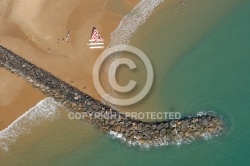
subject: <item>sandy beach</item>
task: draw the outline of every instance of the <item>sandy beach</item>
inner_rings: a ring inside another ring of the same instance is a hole
[[[0,21],[3,26],[0,27],[0,45],[4,46],[34,64],[44,69],[87,94],[99,100],[101,99],[93,84],[92,75],[93,66],[98,56],[102,53],[103,49],[97,50],[90,50],[87,45],[91,31],[94,25],[98,30],[105,42],[105,46],[109,45],[111,38],[110,34],[117,28],[122,18],[132,10],[140,1],[138,0],[100,0],[96,1],[86,0],[73,0],[75,1],[68,0],[61,2],[45,0],[40,0],[34,1],[24,0],[20,2],[16,0],[0,1]],[[24,81],[1,68],[0,87],[2,89],[0,92],[1,99],[0,104],[0,130],[8,126],[16,119],[46,96],[42,94]],[[171,0],[165,4],[170,7],[170,6],[181,3]],[[68,31],[70,35],[67,43],[66,38]],[[31,101],[26,99],[33,96]]]
[[[97,27],[105,42],[105,47],[110,43],[110,34],[119,24],[121,18],[131,10],[140,1],[136,0],[117,1],[113,0],[106,1],[104,0],[94,1],[88,0],[82,1],[78,0],[72,1],[69,0],[61,2],[57,1],[41,0],[32,2],[27,0],[20,2],[16,0],[9,1],[0,1],[0,20],[2,25],[0,28],[0,44],[16,53],[31,62],[44,69],[88,94],[100,100],[100,97],[95,90],[92,80],[92,68],[96,59],[103,50],[90,50],[87,45],[90,35],[93,26]],[[13,121],[45,97],[39,90],[35,89],[23,80],[1,68],[0,73],[1,77],[0,90],[0,130],[10,125]],[[68,42],[64,41],[68,31],[70,32],[70,37]],[[114,6],[123,6],[123,10],[115,10]]]
[[[45,95],[37,89],[35,89],[24,81],[22,78],[12,74],[8,71],[2,68],[0,68],[0,92],[1,90],[0,96],[1,100],[0,101],[0,130],[4,129],[5,128],[9,125],[16,119],[25,112],[27,111],[45,97]]]

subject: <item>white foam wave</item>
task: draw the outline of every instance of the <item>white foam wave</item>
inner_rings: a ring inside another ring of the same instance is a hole
[[[111,131],[108,133],[111,135],[113,139],[118,138],[119,139],[123,139],[123,137],[124,139],[123,134],[117,132]]]
[[[199,112],[198,111],[197,116],[200,116],[198,117],[202,116],[207,115],[207,113],[203,111]]]
[[[204,133],[203,135],[202,133],[202,137],[204,140],[208,140],[213,138],[211,134],[209,133]]]
[[[129,41],[133,34],[138,28],[138,27],[142,25],[151,14],[153,12],[154,8],[158,6],[164,0],[140,0],[142,1],[138,3],[133,10],[124,17],[123,18],[120,23],[116,30],[111,33],[111,41],[110,46],[112,46],[122,44],[129,44]]]
[[[136,139],[136,141],[126,140],[126,137],[122,134],[117,132],[111,131],[110,130],[109,135],[114,139],[118,139],[122,141],[122,142],[126,142],[129,146],[137,146],[137,145],[141,147],[142,148],[149,148],[153,146],[156,147],[172,145],[180,146],[183,144],[190,144],[190,143],[195,141],[196,140],[191,134],[190,137],[192,138],[188,139],[182,139],[177,133],[177,138],[173,140],[169,140],[171,139],[167,137],[161,138],[156,139],[149,143],[141,143],[137,140],[139,140],[137,137],[133,137]],[[210,140],[214,138],[219,136],[220,134],[211,135],[210,133],[203,133],[201,136],[202,139],[206,140]]]
[[[45,98],[45,99],[41,101],[35,106],[26,112],[12,123],[12,124],[0,132],[0,146],[4,151],[8,151],[11,144],[15,143],[20,135],[26,134],[31,132],[32,127],[33,127],[37,126],[46,121],[52,121],[57,118],[59,117],[60,113],[57,108],[60,105],[52,98]]]
[[[157,7],[161,2],[162,4],[163,0],[141,0],[133,9],[130,13],[123,17],[120,23],[116,29],[110,34],[111,36],[111,41],[108,48],[109,48],[116,45],[121,45],[123,44],[128,45],[132,36],[136,31],[146,20],[152,13],[156,6]],[[107,92],[113,97],[117,98],[118,94],[117,96],[116,92],[112,89]],[[122,53],[117,52],[116,51],[115,56],[112,57],[111,62],[115,59],[119,58],[121,54]],[[105,103],[107,104],[116,109],[117,109],[116,106],[110,103]],[[115,69],[110,68],[108,69],[114,72]],[[102,102],[105,102],[104,98],[102,98]],[[106,67],[105,72],[107,72],[107,68]]]

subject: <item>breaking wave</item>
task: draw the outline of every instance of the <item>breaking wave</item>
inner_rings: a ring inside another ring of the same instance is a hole
[[[189,144],[195,141],[196,141],[196,139],[190,135],[191,138],[189,139],[182,139],[182,137],[176,132],[177,139],[174,140],[176,141],[170,141],[170,139],[166,137],[157,139],[153,141],[150,143],[140,143],[138,138],[136,136],[132,137],[137,141],[127,141],[125,136],[121,133],[113,131],[111,131],[108,133],[111,138],[121,140],[121,142],[126,143],[130,146],[138,146],[142,148],[149,148],[153,146],[158,147],[163,146],[174,145],[179,146],[183,144]],[[216,134],[212,135],[209,133],[204,133],[201,135],[201,139],[206,140],[211,140],[223,134],[224,132],[224,130]],[[199,112],[195,115],[198,116],[216,114],[214,111],[201,111],[203,112]],[[221,115],[220,118],[223,118]]]
[[[163,0],[141,0],[133,9],[133,10],[123,17],[120,23],[116,29],[110,34],[111,38],[111,40],[108,48],[117,45],[121,45],[123,44],[128,45],[130,41],[131,38],[136,31],[146,20],[152,13],[156,6],[157,7],[161,2],[162,4]],[[120,52],[116,52],[112,57],[110,57],[109,63],[113,62],[114,60],[119,58],[122,54]],[[106,91],[113,96],[116,97],[118,96],[115,91],[111,88],[106,88],[110,90]],[[116,106],[106,102],[103,98],[102,102],[113,107],[113,108],[117,109],[117,107]],[[110,70],[114,72],[115,72],[115,68],[108,68],[104,69],[104,73],[107,73],[109,69]]]
[[[58,109],[57,109],[60,105],[52,98],[45,98],[45,99],[41,101],[35,106],[26,112],[12,123],[12,124],[0,132],[0,146],[4,151],[8,151],[11,144],[15,143],[17,140],[19,136],[30,133],[32,129],[32,127],[40,126],[43,122],[48,121],[52,121],[57,118],[59,117],[60,113]]]
[[[112,46],[122,44],[129,44],[129,41],[133,34],[138,28],[140,26],[141,26],[152,13],[155,7],[157,7],[161,2],[162,4],[163,0],[140,0],[142,1],[138,3],[133,10],[124,17],[122,19],[119,25],[116,29],[116,30],[111,33],[111,39],[110,46]]]

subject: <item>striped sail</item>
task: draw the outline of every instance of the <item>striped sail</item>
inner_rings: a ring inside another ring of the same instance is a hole
[[[98,31],[95,27],[93,27],[90,39],[88,44],[90,47],[90,49],[100,48],[104,48],[104,41],[100,35]]]

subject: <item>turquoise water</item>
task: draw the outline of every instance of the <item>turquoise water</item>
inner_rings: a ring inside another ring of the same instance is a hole
[[[191,144],[185,144],[178,146],[168,146],[149,149],[144,149],[137,147],[129,147],[119,141],[101,133],[91,126],[84,124],[80,121],[69,120],[65,111],[59,119],[42,126],[20,140],[11,149],[18,149],[14,152],[10,150],[8,161],[6,159],[4,165],[28,165],[24,163],[43,165],[66,165],[111,166],[115,165],[126,166],[146,166],[177,165],[187,166],[192,165],[217,166],[233,166],[235,165],[246,166],[250,165],[250,144],[249,140],[250,136],[249,124],[250,102],[250,18],[250,2],[245,1],[241,5],[232,9],[202,33],[201,37],[191,44],[185,49],[179,52],[178,58],[169,62],[162,60],[175,55],[165,54],[167,53],[176,52],[172,50],[182,47],[175,44],[176,48],[169,49],[170,41],[166,41],[165,49],[163,44],[151,50],[159,53],[153,55],[158,57],[156,58],[150,57],[153,64],[156,68],[156,79],[160,79],[161,85],[156,88],[159,97],[157,103],[164,111],[172,110],[181,112],[183,116],[193,114],[202,111],[213,111],[223,116],[227,123],[227,131],[225,135],[208,141],[197,141]],[[164,66],[160,65],[160,58],[166,66],[167,72],[162,71],[160,76],[157,72],[159,70],[163,70]],[[19,145],[19,142],[26,142],[30,146]],[[190,30],[190,36],[195,35],[196,32]],[[145,52],[150,52],[148,47]],[[163,36],[160,40],[166,40]],[[167,64],[173,64],[168,67]]]
[[[166,107],[170,106],[184,115],[194,114],[200,111],[207,111],[212,110],[223,116],[227,122],[228,128],[226,135],[210,141],[200,141],[196,142],[191,145],[171,146],[156,148],[148,150],[134,147],[130,148],[118,141],[106,138],[98,141],[92,148],[99,149],[89,157],[83,155],[85,149],[81,149],[58,163],[64,165],[73,163],[76,165],[82,165],[82,163],[87,163],[87,165],[144,165],[205,165],[209,166],[220,165],[232,166],[237,165],[250,165],[250,144],[249,140],[250,136],[249,124],[250,102],[250,73],[250,22],[249,18],[250,14],[250,3],[246,3],[234,10],[212,29],[177,62],[165,76],[164,88],[161,92],[161,103],[166,103]]]

